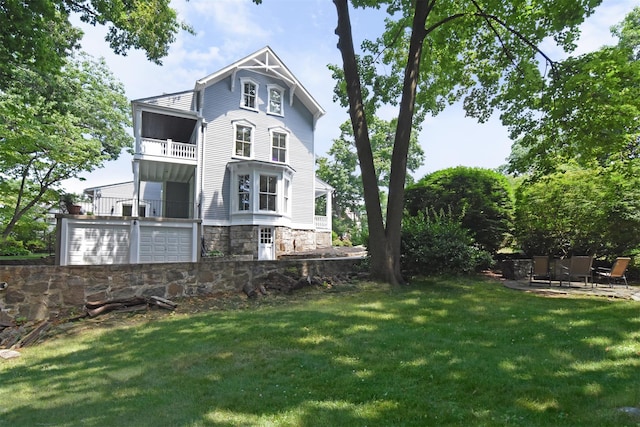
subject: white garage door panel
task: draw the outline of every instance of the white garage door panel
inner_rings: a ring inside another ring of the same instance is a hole
[[[141,227],[140,234],[140,262],[145,263],[184,262],[190,262],[192,259],[192,232],[191,228]]]
[[[73,224],[69,230],[69,247],[67,263],[69,265],[123,264],[128,263],[129,257],[129,227],[116,225],[106,225],[98,227],[91,225]]]

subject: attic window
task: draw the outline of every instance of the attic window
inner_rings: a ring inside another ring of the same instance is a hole
[[[284,90],[280,87],[276,85],[267,85],[268,97],[268,113],[283,116],[283,100]]]
[[[246,109],[257,110],[257,101],[258,85],[254,81],[247,79],[241,79],[242,94],[241,103],[241,107]]]

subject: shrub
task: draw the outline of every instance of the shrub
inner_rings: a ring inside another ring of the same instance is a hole
[[[11,237],[8,237],[4,239],[0,239],[0,256],[14,256],[29,255],[30,251],[24,247],[23,242],[18,241]]]
[[[614,170],[569,168],[565,171],[549,175],[536,182],[523,182],[516,192],[516,239],[527,254],[547,254],[559,257],[567,257],[573,254],[593,254],[611,259],[621,255],[633,253],[638,248],[640,240],[640,179],[623,175]]]
[[[511,185],[505,176],[499,173],[488,169],[464,167],[463,166],[441,170],[427,175],[414,185],[408,187],[406,191],[405,205],[409,213],[413,216],[416,212],[428,210],[437,212],[444,209],[450,209],[457,218],[458,216],[463,227],[469,230],[477,245],[492,253],[496,253],[498,249],[502,247],[511,234],[513,226],[513,213],[514,205]]]
[[[30,240],[24,243],[24,244],[29,251],[33,253],[42,253],[47,251],[47,243],[43,240]]]
[[[459,221],[452,218],[451,214],[445,215],[442,210],[440,213],[427,214],[418,211],[415,216],[406,215],[403,221],[402,238],[402,250],[401,263],[403,271],[408,274],[419,275],[439,274],[443,273],[466,274],[489,267],[492,262],[491,256],[488,252],[477,247],[468,230],[464,228]]]

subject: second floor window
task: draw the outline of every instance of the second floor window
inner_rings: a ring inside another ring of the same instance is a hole
[[[237,125],[235,131],[235,150],[234,152],[236,156],[247,157],[247,158],[251,157],[252,132],[252,128],[247,126]]]
[[[262,210],[272,211],[276,211],[277,187],[277,177],[268,175],[260,175],[259,203],[259,209]]]
[[[274,132],[272,135],[272,161],[284,163],[286,162],[286,143],[287,135],[283,133]]]
[[[241,106],[245,108],[256,110],[257,108],[257,85],[253,82],[245,79],[242,83],[242,90],[243,90]]]

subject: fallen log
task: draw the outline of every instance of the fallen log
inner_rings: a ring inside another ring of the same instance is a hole
[[[160,307],[169,309],[173,309],[177,308],[178,304],[168,299],[157,296],[151,296],[149,299],[151,303],[152,303],[159,306]]]
[[[35,328],[20,340],[13,348],[21,348],[25,347],[34,343],[46,333],[51,326],[51,322],[47,320],[42,322]]]
[[[103,313],[116,310],[122,309],[127,307],[127,305],[126,304],[118,303],[106,303],[101,306],[92,309],[88,309],[87,312],[88,313],[90,317],[94,317]]]
[[[112,304],[135,305],[148,302],[145,298],[141,297],[131,297],[129,298],[114,298],[109,300],[93,301],[94,302],[89,301],[85,303],[85,307],[89,309],[93,309],[101,307],[105,305]]]
[[[169,310],[175,310],[177,303],[162,297],[154,296],[149,297],[116,298],[108,300],[97,301],[93,301],[85,303],[85,308],[87,313],[90,317],[94,317],[104,313],[114,311],[123,312],[144,310],[154,306]]]

